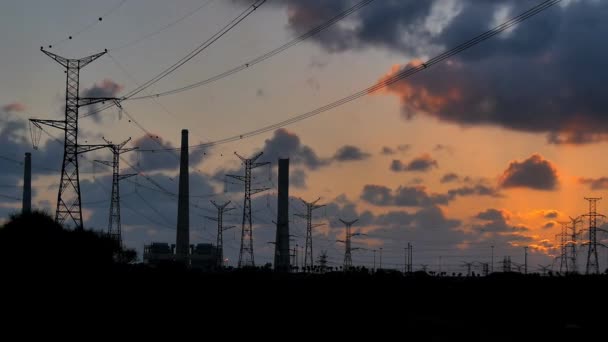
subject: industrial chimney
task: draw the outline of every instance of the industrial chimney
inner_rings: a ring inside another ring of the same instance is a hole
[[[189,251],[189,166],[188,143],[188,130],[184,129],[182,132],[181,148],[180,167],[179,182],[178,205],[177,229],[176,244],[176,259],[179,261],[187,262]]]
[[[275,247],[275,256],[274,260],[275,270],[281,272],[288,272],[290,268],[289,233],[289,159],[279,159],[278,178],[278,199],[277,224]]]
[[[25,153],[24,170],[23,188],[22,205],[22,214],[26,214],[31,212],[31,153],[27,152],[29,153]]]

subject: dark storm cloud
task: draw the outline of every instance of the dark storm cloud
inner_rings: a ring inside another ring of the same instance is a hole
[[[486,233],[512,233],[510,234],[524,232],[529,230],[528,228],[521,226],[514,226],[509,223],[509,215],[504,211],[492,208],[477,214],[476,218],[487,222],[481,224],[473,225],[473,230],[476,231]]]
[[[544,215],[545,218],[552,219],[557,218],[559,214],[557,211],[553,210],[546,212]]]
[[[448,183],[457,181],[461,178],[455,173],[448,173],[443,176],[442,177],[440,181],[443,185],[443,183]]]
[[[390,86],[389,91],[401,97],[405,117],[410,118],[423,113],[444,121],[467,126],[476,125],[494,125],[514,130],[547,134],[549,144],[584,144],[608,140],[608,117],[605,112],[608,100],[599,90],[608,78],[608,71],[602,67],[608,55],[608,48],[598,47],[594,42],[602,39],[608,31],[608,23],[603,19],[608,7],[607,2],[577,1],[565,6],[557,6],[544,12],[508,33],[495,38],[422,74]],[[460,13],[453,19],[442,33],[428,40],[445,48],[452,47],[482,32],[490,26],[489,20],[503,7],[513,16],[536,1],[460,1],[465,5]],[[391,74],[401,70],[395,68]]]
[[[265,153],[261,159],[275,163],[280,158],[289,158],[292,165],[301,165],[313,170],[315,170],[330,163],[330,161],[320,158],[313,149],[306,145],[302,144],[301,140],[299,136],[284,129],[279,129],[274,132],[273,137],[265,140],[264,148],[261,150]]]
[[[295,169],[289,176],[290,185],[297,189],[306,189],[307,187],[306,181],[307,177],[307,176],[304,170],[300,169]]]
[[[604,190],[608,189],[608,177],[602,177],[600,178],[595,179],[589,178],[583,178],[579,179],[580,184],[589,185],[590,189],[593,190]]]
[[[403,113],[409,118],[423,113],[444,121],[464,125],[491,125],[521,131],[547,134],[548,142],[556,144],[584,144],[608,140],[608,116],[604,113],[608,105],[608,99],[600,90],[608,77],[608,70],[603,66],[608,57],[608,48],[597,44],[608,32],[608,23],[605,19],[608,3],[604,1],[569,1],[552,7],[518,26],[420,74],[389,87],[389,91],[403,98]],[[536,0],[431,0],[427,1],[376,1],[351,16],[345,25],[336,25],[312,39],[327,51],[332,52],[381,48],[391,52],[425,59],[457,46],[538,4]],[[351,0],[320,1],[308,0],[285,0],[270,2],[286,8],[289,28],[297,33],[303,33],[354,4]]]
[[[383,155],[392,155],[396,153],[394,149],[390,147],[386,146],[383,146],[381,152],[379,152]]]
[[[393,155],[397,153],[398,152],[404,153],[410,150],[411,149],[411,145],[407,144],[401,144],[403,145],[399,145],[395,148],[390,147],[386,146],[383,146],[381,152],[382,155]]]
[[[458,197],[479,196],[499,197],[501,196],[496,189],[480,185],[469,187],[468,186],[449,190],[446,194],[429,194],[424,186],[401,186],[394,190],[382,185],[365,185],[359,198],[377,206],[425,207],[440,205],[446,205]]]
[[[5,177],[10,177],[15,184],[21,180],[23,173],[23,162],[25,153],[28,152],[32,153],[32,176],[44,175],[58,173],[61,167],[61,159],[63,155],[63,145],[57,141],[50,139],[39,146],[37,150],[33,149],[29,131],[25,119],[15,117],[10,113],[16,113],[21,111],[25,108],[22,104],[12,103],[3,107],[0,111],[0,144],[3,150],[0,153],[4,158],[0,158],[0,167]]]
[[[370,157],[370,154],[363,151],[358,147],[350,145],[345,145],[336,152],[334,156],[334,160],[339,161],[357,161],[364,160]]]
[[[156,135],[144,135],[133,141],[132,145],[138,147],[140,151],[131,152],[130,163],[138,169],[144,171],[173,170],[179,168],[180,158],[180,150],[170,142],[163,139],[163,137]],[[202,161],[206,153],[206,149],[196,149],[189,152],[189,166],[194,167]]]
[[[95,84],[90,88],[84,89],[81,95],[84,98],[116,98],[118,94],[124,87],[109,79],[104,79],[101,83]],[[100,105],[96,104],[95,105],[87,106],[86,105],[87,113],[92,113],[96,112]],[[101,121],[101,113],[96,113],[91,116],[97,122]]]
[[[393,160],[390,166],[390,170],[396,172],[405,172],[409,171],[416,172],[425,172],[438,167],[438,162],[429,155],[425,154],[413,159],[407,163],[403,163],[402,161],[398,160]]]
[[[498,197],[502,197],[502,196],[497,189],[480,184],[472,186],[466,186],[454,189],[450,189],[447,194],[449,199],[452,200],[458,196],[464,197],[467,196],[481,196]]]
[[[543,228],[546,229],[550,229],[554,227],[555,227],[555,222],[551,221],[543,225]]]
[[[500,183],[503,188],[526,188],[549,191],[557,190],[559,183],[558,174],[556,168],[548,161],[538,154],[534,154],[529,158],[521,162],[515,161],[511,162],[501,177]]]

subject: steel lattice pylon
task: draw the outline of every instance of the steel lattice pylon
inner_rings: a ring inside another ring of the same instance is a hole
[[[212,200],[210,201],[217,210],[217,217],[204,216],[207,218],[218,223],[217,229],[216,250],[216,267],[219,269],[223,268],[224,264],[223,249],[223,231],[236,227],[234,226],[223,226],[223,214],[236,208],[226,208],[232,202],[230,201],[220,205],[216,203],[216,202]]]
[[[130,138],[119,144],[113,144],[104,138],[104,139],[108,145],[106,146],[112,151],[113,158],[112,162],[95,160],[97,162],[112,167],[113,172],[112,175],[112,188],[110,208],[109,214],[108,235],[117,241],[122,245],[121,225],[120,206],[120,181],[136,175],[137,174],[127,174],[121,175],[119,162],[120,160],[120,155],[137,149],[138,148],[122,148],[132,139]]]
[[[562,229],[560,233],[555,235],[557,240],[558,238],[560,249],[560,257],[559,255],[560,260],[559,273],[569,273],[569,263],[568,265],[569,257],[569,251],[568,240],[569,236],[568,232],[568,228],[567,224],[570,222],[558,222],[562,225]]]
[[[351,254],[352,250],[351,243],[351,239],[353,236],[360,235],[359,233],[354,234],[353,235],[351,231],[352,225],[358,221],[357,219],[350,221],[345,221],[341,219],[340,220],[344,225],[345,223],[346,229],[345,240],[336,240],[339,242],[343,242],[345,245],[345,253],[343,265],[343,270],[348,271],[352,266],[352,258]]]
[[[601,198],[585,198],[589,203],[589,213],[585,215],[589,217],[589,227],[588,229],[589,233],[588,252],[586,268],[586,274],[594,273],[595,274],[599,274],[599,265],[597,251],[597,231],[602,229],[597,228],[597,218],[606,216],[597,213],[597,201],[601,200]]]
[[[42,52],[66,68],[66,87],[65,120],[49,120],[29,119],[38,128],[44,125],[64,130],[64,152],[61,175],[59,186],[55,220],[62,225],[67,219],[71,219],[77,229],[81,229],[83,225],[82,220],[81,197],[79,178],[78,158],[79,154],[107,147],[104,145],[78,145],[78,120],[80,107],[106,101],[113,101],[118,105],[117,98],[79,98],[79,76],[80,70],[90,63],[104,55],[107,51],[79,59],[68,59],[49,52],[41,48]]]
[[[307,224],[306,237],[305,251],[304,260],[304,269],[314,266],[313,252],[312,237],[312,228],[318,227],[324,224],[312,224],[312,212],[315,210],[325,206],[326,205],[319,205],[315,204],[321,199],[319,198],[312,202],[307,202],[302,199],[300,199],[306,207],[306,214],[296,214],[296,216],[306,219]]]
[[[256,160],[264,153],[261,152],[249,159],[243,157],[235,152],[235,155],[240,158],[243,163],[245,170],[245,176],[235,175],[226,175],[229,177],[243,182],[245,187],[244,196],[243,213],[240,250],[239,256],[238,267],[255,266],[253,246],[252,216],[251,209],[251,195],[259,193],[267,190],[270,188],[251,189],[252,181],[252,170],[259,167],[270,164],[268,162],[260,163],[256,163]]]

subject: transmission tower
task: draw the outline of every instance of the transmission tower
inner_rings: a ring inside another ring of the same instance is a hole
[[[212,200],[210,201],[217,210],[217,217],[206,216],[206,218],[218,223],[217,228],[216,253],[216,267],[220,270],[223,266],[224,259],[223,254],[223,231],[236,227],[234,226],[223,226],[223,214],[236,208],[226,208],[232,202],[230,201],[223,204],[218,204]]]
[[[570,217],[571,223],[570,230],[571,228],[571,235],[569,244],[570,264],[570,271],[573,273],[578,273],[577,258],[577,246],[578,236],[580,233],[580,231],[577,231],[577,224],[583,222],[580,217],[574,218]]]
[[[263,153],[262,151],[253,157],[248,159],[241,156],[235,152],[235,154],[243,163],[245,170],[245,175],[226,175],[229,177],[243,182],[245,187],[244,196],[242,227],[241,241],[238,265],[238,268],[248,266],[254,267],[255,265],[254,259],[253,242],[252,220],[251,207],[251,196],[270,189],[268,188],[252,189],[252,170],[256,168],[270,164],[269,162],[257,163],[256,161]]]
[[[306,207],[306,214],[294,214],[297,216],[306,219],[307,224],[306,235],[306,239],[304,261],[303,269],[314,266],[313,254],[312,235],[312,229],[324,225],[322,224],[312,224],[312,214],[314,210],[324,207],[326,205],[319,205],[315,204],[321,199],[319,198],[312,202],[307,202],[302,199],[300,199]]]
[[[318,258],[319,270],[320,273],[325,273],[327,269],[328,260],[328,256],[327,251],[322,251]]]
[[[511,265],[511,260],[510,256],[505,256],[503,262],[502,261],[503,267],[503,272],[508,273],[512,272]]]
[[[107,101],[114,101],[119,107],[118,98],[83,98],[79,96],[79,78],[80,70],[90,63],[104,55],[107,51],[79,59],[68,59],[46,51],[41,46],[41,51],[64,67],[66,71],[67,80],[66,85],[65,120],[52,120],[30,119],[31,123],[40,129],[44,125],[64,130],[64,153],[58,193],[55,221],[63,225],[68,218],[72,220],[76,229],[83,229],[81,202],[81,194],[79,180],[78,158],[80,154],[107,147],[106,145],[78,145],[78,130],[79,108],[85,106]],[[38,141],[34,141],[34,147],[37,148]]]
[[[463,264],[467,269],[467,277],[470,277],[472,273],[471,271],[474,264],[474,262],[463,262]]]
[[[406,272],[408,273],[412,273],[413,269],[412,267],[413,261],[413,246],[412,244],[408,242],[406,250]]]
[[[556,234],[556,239],[558,240],[560,248],[560,253],[559,257],[560,261],[560,265],[559,272],[562,273],[568,273],[569,269],[568,267],[569,253],[568,238],[569,240],[568,227],[568,222],[559,222],[562,226],[561,232],[558,234]]]
[[[547,272],[551,270],[552,266],[553,265],[548,265],[544,266],[542,265],[538,265],[538,267],[539,267],[541,271],[543,276],[545,276]]]
[[[351,251],[353,250],[351,246],[351,237],[361,235],[360,233],[353,234],[351,231],[352,225],[358,221],[357,219],[350,221],[345,221],[341,219],[340,220],[346,227],[346,233],[345,240],[336,240],[345,244],[345,254],[344,259],[343,270],[345,271],[349,270],[352,266],[352,262]]]
[[[606,216],[597,213],[597,201],[601,200],[601,198],[585,198],[589,203],[589,213],[582,216],[589,216],[589,227],[588,229],[589,233],[588,252],[586,268],[586,274],[594,273],[599,275],[599,265],[597,251],[597,231],[599,230],[604,231],[597,227],[597,218]]]
[[[113,172],[112,175],[112,188],[110,208],[109,216],[108,235],[122,245],[120,208],[120,194],[119,187],[120,181],[136,175],[137,174],[127,174],[121,175],[119,163],[120,159],[120,155],[137,149],[137,147],[133,148],[124,148],[124,146],[132,139],[130,138],[119,144],[113,144],[104,137],[103,140],[107,143],[106,147],[110,149],[113,155],[113,159],[111,162],[95,160],[97,162],[107,166],[112,167]]]

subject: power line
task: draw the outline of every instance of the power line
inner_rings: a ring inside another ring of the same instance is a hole
[[[152,37],[168,29],[181,22],[203,9],[215,0],[207,0],[201,5],[195,9],[186,13],[186,14],[174,21],[173,21],[166,25],[154,31],[137,38],[126,43],[122,45],[109,49],[111,51],[115,51],[138,44],[142,41]]]
[[[57,42],[49,45],[49,49],[50,48],[56,47],[64,43],[69,40],[71,40],[76,37],[85,32],[88,31],[96,25],[100,23],[105,18],[112,14],[125,4],[129,0],[121,0],[121,1],[96,20],[87,25],[80,30]]]
[[[131,100],[135,100],[153,98],[175,94],[189,90],[223,79],[271,58],[300,43],[322,32],[366,6],[375,0],[365,0],[356,4],[345,11],[340,13],[332,18],[328,21],[316,27],[302,35],[277,48],[247,62],[241,65],[226,71],[204,80],[183,87],[159,93],[149,95],[129,98]]]
[[[367,95],[376,92],[413,75],[462,52],[506,30],[553,6],[562,0],[547,0],[498,26],[463,43],[454,48],[432,58],[425,62],[415,66],[411,66],[380,82],[372,86],[326,105],[283,121],[247,132],[206,143],[189,146],[190,149],[203,148],[207,148],[213,146],[237,141],[255,136],[280,128],[293,124],[318,115],[356,100]],[[179,150],[175,148],[167,150]]]
[[[257,0],[244,11],[232,20],[219,31],[198,46],[178,61],[151,79],[147,81],[140,86],[136,88],[123,97],[122,100],[128,99],[138,94],[161,80],[201,53],[218,40],[230,31],[255,11],[259,7],[264,4],[267,0]],[[110,107],[112,105],[109,105],[98,110],[92,112],[82,117],[86,117],[95,114]]]

